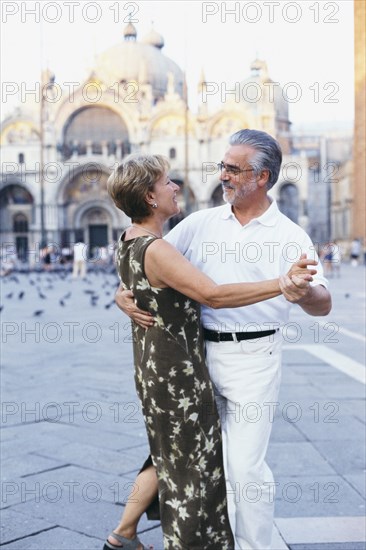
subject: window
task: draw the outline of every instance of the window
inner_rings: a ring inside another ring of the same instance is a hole
[[[25,158],[24,153],[19,153],[18,158],[19,165],[20,164],[24,164],[25,160]]]
[[[13,220],[13,232],[16,233],[24,233],[28,232],[28,222],[27,218],[24,214],[20,213],[14,215]]]
[[[169,158],[171,159],[175,159],[176,157],[176,149],[174,148],[170,148],[169,153]]]

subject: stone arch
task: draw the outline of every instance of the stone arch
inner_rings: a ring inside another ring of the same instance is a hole
[[[62,205],[79,202],[83,202],[88,199],[108,197],[107,188],[107,181],[110,174],[110,170],[102,164],[95,162],[87,162],[75,168],[62,179],[57,192],[57,204]]]
[[[179,174],[173,171],[170,176],[171,180],[178,185],[179,185],[180,189],[177,195],[178,203],[180,207],[180,213],[173,217],[168,220],[168,226],[170,230],[189,214],[196,209],[196,198],[194,193],[190,185],[186,186],[184,184],[184,178]]]
[[[13,218],[15,214],[22,214],[26,216],[29,221],[32,221],[34,213],[33,211],[34,207],[34,200],[33,196],[27,188],[17,183],[4,185],[0,192],[0,207],[1,231],[7,233],[13,233]]]
[[[151,121],[149,135],[150,142],[157,139],[171,139],[171,137],[178,138],[184,138],[185,132],[185,118],[183,110],[182,112],[168,112],[162,113]],[[191,138],[195,137],[194,119],[188,119],[188,134]]]
[[[298,223],[300,211],[299,191],[296,185],[292,183],[284,182],[279,190],[279,198],[278,203],[280,211],[293,221],[293,222]]]
[[[220,182],[213,190],[211,194],[210,201],[210,206],[215,207],[225,204],[225,202],[223,198],[223,191],[221,183]]]
[[[220,138],[228,139],[229,136],[235,132],[245,127],[248,127],[248,123],[245,118],[241,113],[233,112],[220,112],[212,119],[208,129],[208,134],[211,139],[222,139]]]
[[[32,194],[24,186],[17,183],[12,183],[3,187],[0,192],[0,212],[2,241],[14,242],[18,258],[21,262],[26,260],[29,246],[29,224],[33,221],[34,213],[34,199]]]
[[[120,230],[128,224],[128,218],[115,207],[107,192],[107,182],[110,172],[107,167],[94,162],[89,162],[80,167],[65,178],[59,188],[57,200],[59,209],[59,223],[61,230],[61,242],[65,245],[82,239],[87,243],[90,239],[89,225],[103,225],[97,238],[106,239],[99,236],[103,233],[110,242],[114,241]],[[106,219],[100,219],[101,223],[86,223],[85,212],[94,210],[100,209],[107,213]]]
[[[62,136],[62,142],[59,147],[65,159],[69,158],[75,152],[80,155],[86,154],[88,145],[90,142],[92,154],[102,154],[103,150],[103,144],[106,143],[108,154],[116,154],[118,149],[122,157],[130,153],[130,140],[127,126],[121,115],[108,106],[98,105],[91,105],[89,106],[84,106],[71,114],[64,125]]]
[[[11,183],[4,186],[0,191],[0,209],[9,205],[25,205],[25,204],[29,205],[34,204],[34,199],[32,195],[28,189],[24,186],[18,183]]]
[[[129,218],[112,205],[106,201],[89,201],[79,206],[75,213],[73,223],[75,240],[82,240],[87,245],[88,249],[89,257],[100,258],[100,247],[107,248],[111,243],[116,242],[122,229],[129,224]]]
[[[1,129],[0,144],[3,145],[22,145],[32,143],[39,143],[40,137],[38,128],[35,125],[31,120],[21,119],[12,119],[7,123],[3,125]]]
[[[104,221],[108,218],[111,223],[116,227],[120,222],[117,209],[110,203],[105,200],[91,200],[79,205],[74,214],[73,221],[73,225],[76,227],[80,227],[86,222],[87,218],[92,219],[96,222],[98,221],[97,217],[100,216],[100,221]],[[98,210],[102,211],[98,214],[96,211]],[[101,219],[104,215],[105,220]]]

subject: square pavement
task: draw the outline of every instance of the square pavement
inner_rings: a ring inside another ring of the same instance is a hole
[[[10,550],[52,550],[101,549],[105,538],[116,524],[127,500],[135,476],[148,453],[145,430],[134,386],[129,321],[115,306],[108,307],[118,280],[113,274],[89,273],[86,281],[71,281],[70,275],[51,273],[16,274],[2,279],[2,394],[1,545]],[[273,471],[276,484],[273,550],[365,550],[365,386],[362,381],[365,353],[364,316],[365,294],[365,268],[344,265],[339,279],[331,280],[334,308],[327,318],[310,318],[294,307],[290,325],[286,328],[282,383],[267,459]],[[155,550],[163,550],[162,533],[158,522],[149,522],[144,516],[139,525],[140,539]],[[97,295],[96,305],[91,304],[90,291]],[[47,297],[40,304],[37,288]],[[34,317],[35,310],[43,311]]]

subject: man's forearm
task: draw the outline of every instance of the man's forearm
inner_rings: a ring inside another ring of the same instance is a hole
[[[305,297],[301,299],[297,302],[300,307],[307,313],[314,316],[323,316],[328,314],[331,310],[332,305],[331,298],[330,294],[326,288],[321,285],[311,286],[309,291]]]

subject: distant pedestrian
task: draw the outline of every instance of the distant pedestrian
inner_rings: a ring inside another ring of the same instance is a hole
[[[73,265],[73,269],[72,278],[75,279],[80,275],[81,279],[86,277],[86,244],[82,241],[78,241],[80,242],[75,243],[73,249],[74,256]]]
[[[13,270],[16,266],[17,260],[17,255],[15,251],[8,253],[4,251],[0,259],[0,277],[2,277],[11,274]]]
[[[329,242],[324,245],[322,253],[322,257],[324,268],[324,274],[327,278],[332,276],[333,268],[333,243]]]
[[[63,265],[67,264],[71,259],[71,251],[69,247],[66,246],[62,248],[61,252],[61,256],[60,263]]]
[[[99,251],[100,265],[103,266],[107,265],[109,257],[108,256],[108,251],[106,247],[104,246],[102,247],[100,247]]]
[[[51,249],[49,246],[45,246],[42,251],[43,265],[43,266],[46,271],[50,271],[51,267]]]
[[[356,238],[352,241],[351,246],[351,255],[350,253],[351,260],[351,264],[353,267],[357,267],[359,262],[359,258],[361,253],[361,243],[360,239]]]
[[[342,257],[342,253],[340,245],[335,240],[332,244],[332,272],[338,279],[340,276]]]

